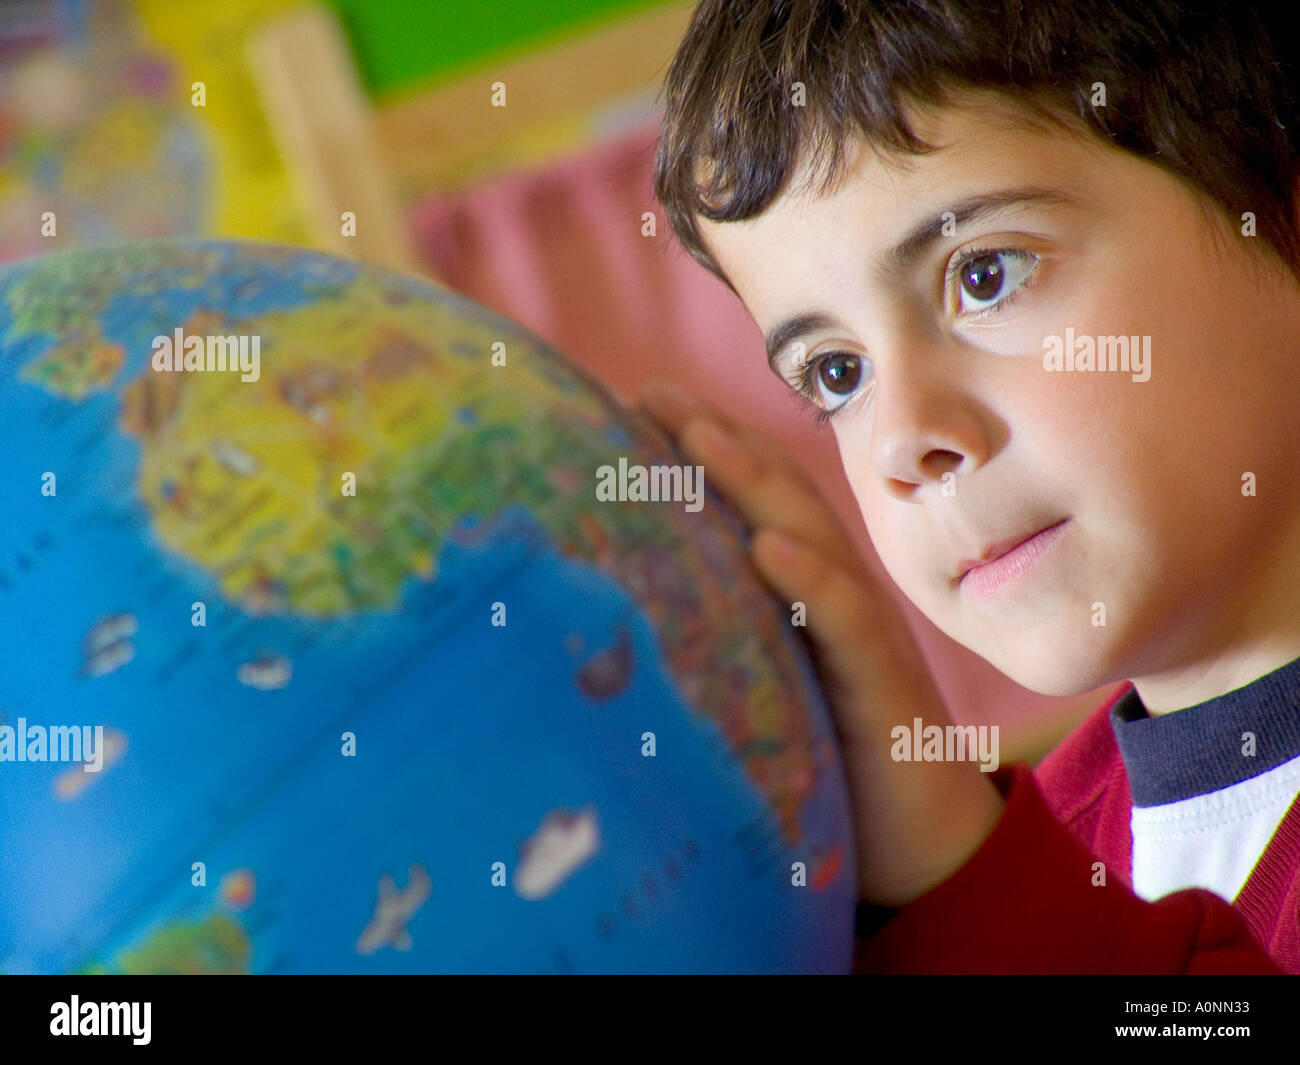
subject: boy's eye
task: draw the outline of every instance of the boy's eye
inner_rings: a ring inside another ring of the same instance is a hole
[[[813,359],[804,369],[801,391],[819,403],[827,413],[832,412],[852,398],[864,381],[869,380],[872,372],[870,361],[857,354],[842,352],[831,352]]]
[[[1007,302],[1038,264],[1038,256],[1018,249],[1000,249],[989,251],[979,251],[965,255],[955,262],[959,286],[958,293],[959,313],[966,314],[991,311]]]

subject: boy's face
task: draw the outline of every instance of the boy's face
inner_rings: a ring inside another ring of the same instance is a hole
[[[791,317],[819,311],[829,322],[797,336],[776,353],[775,371],[797,388],[800,356],[815,369],[811,381],[820,406],[842,405],[831,422],[847,475],[878,553],[894,581],[939,628],[1027,687],[1048,694],[1076,693],[1122,678],[1149,678],[1138,690],[1153,710],[1183,706],[1206,676],[1250,669],[1232,655],[1294,629],[1300,542],[1294,463],[1300,448],[1300,360],[1292,350],[1300,331],[1300,295],[1279,268],[1269,270],[1257,241],[1210,217],[1180,180],[1135,156],[1058,131],[1015,131],[999,98],[966,97],[962,104],[917,115],[916,132],[942,150],[899,161],[856,152],[843,183],[823,200],[781,198],[756,220],[700,226],[711,251],[766,336]],[[1064,358],[1084,351],[1084,337],[1149,337],[1150,362],[1115,371],[1048,369],[1043,356],[1058,336]],[[962,578],[965,559],[1058,525],[1016,555],[1043,551],[1009,583],[1010,560]],[[941,225],[950,210],[956,222],[889,274],[887,253],[921,224]],[[975,197],[1031,190],[1049,194],[969,216],[964,210]]]

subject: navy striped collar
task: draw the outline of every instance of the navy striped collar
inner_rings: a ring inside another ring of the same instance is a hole
[[[1131,687],[1110,710],[1111,723],[1126,769],[1134,807],[1156,806],[1216,791],[1259,775],[1300,755],[1300,658],[1232,692],[1175,712],[1151,717]]]

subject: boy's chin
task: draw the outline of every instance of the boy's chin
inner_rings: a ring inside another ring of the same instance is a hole
[[[1080,654],[1076,648],[1062,654],[1046,647],[1036,654],[1017,654],[1012,660],[1003,662],[994,657],[986,657],[988,661],[1011,679],[1028,690],[1045,696],[1070,697],[1093,691],[1115,681],[1116,676],[1109,662]]]

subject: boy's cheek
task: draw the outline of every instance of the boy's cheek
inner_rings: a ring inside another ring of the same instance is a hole
[[[895,543],[896,534],[892,526],[898,520],[892,511],[900,505],[899,501],[887,497],[879,477],[875,472],[865,447],[852,450],[847,448],[841,439],[841,454],[846,478],[857,503],[860,515],[878,553],[883,557],[886,546]]]
[[[872,536],[873,545],[888,576],[911,602],[936,624],[940,624],[938,618],[948,612],[952,606],[951,591],[943,563],[937,556],[938,552],[927,546],[931,541],[925,531],[891,526],[885,528],[878,522]]]

